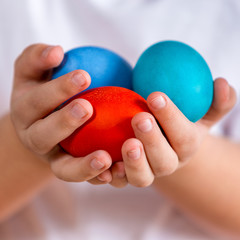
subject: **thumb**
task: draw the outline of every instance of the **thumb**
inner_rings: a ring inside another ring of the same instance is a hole
[[[210,128],[213,125],[218,121],[232,109],[236,102],[237,96],[236,98],[236,93],[233,87],[230,86],[227,81],[223,78],[217,78],[214,82],[214,93],[212,105],[204,117],[198,121],[200,123]]]

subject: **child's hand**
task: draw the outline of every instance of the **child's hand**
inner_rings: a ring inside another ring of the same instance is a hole
[[[91,104],[87,101],[83,99],[78,99],[73,101],[60,110],[47,115],[62,103],[74,95],[88,87],[90,83],[90,76],[84,71],[80,70],[72,72],[50,82],[51,73],[51,69],[59,65],[63,58],[64,54],[62,48],[58,46],[53,47],[41,44],[36,44],[25,49],[15,62],[14,84],[12,93],[11,104],[11,117],[17,133],[23,144],[33,152],[42,157],[49,162],[53,173],[59,178],[68,181],[83,181],[90,180],[94,183],[105,183],[111,181],[111,175],[108,169],[111,165],[112,161],[108,153],[104,151],[97,151],[81,158],[74,158],[63,151],[57,144],[62,140],[71,135],[74,131],[91,117],[93,110]],[[96,179],[99,174],[103,182]]]
[[[236,101],[236,95],[234,89],[228,85],[226,80],[219,78],[214,83],[214,97],[212,105],[208,112],[202,119],[195,123],[193,123],[187,119],[165,94],[158,92],[152,93],[147,100],[149,107],[155,117],[148,113],[138,113],[132,120],[132,126],[135,132],[136,138],[130,139],[125,142],[122,148],[122,153],[124,162],[112,167],[112,173],[113,179],[111,183],[113,186],[122,187],[129,183],[135,186],[142,187],[151,185],[155,178],[171,174],[189,161],[198,150],[201,143],[208,132],[209,128],[213,125],[233,107]],[[163,131],[160,130],[156,120],[158,121]],[[124,178],[123,169],[125,169],[126,176]]]

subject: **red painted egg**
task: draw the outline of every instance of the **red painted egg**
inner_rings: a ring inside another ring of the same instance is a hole
[[[147,106],[146,100],[138,94],[128,89],[120,87],[100,87],[98,88],[91,89],[77,95],[73,98],[71,100],[78,98],[82,98],[87,100],[93,105],[93,114],[91,118],[71,135],[60,143],[63,149],[75,157],[80,157],[85,156],[97,150],[106,150],[111,155],[113,162],[122,160],[121,148],[125,140],[135,137],[131,124],[131,120],[136,113],[143,112],[150,112]]]

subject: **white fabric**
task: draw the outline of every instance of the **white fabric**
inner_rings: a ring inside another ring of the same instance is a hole
[[[12,83],[13,67],[14,60],[27,45],[38,42],[62,45],[65,50],[82,45],[96,45],[108,48],[118,53],[129,61],[133,66],[142,52],[150,45],[161,40],[171,39],[186,42],[199,51],[207,61],[212,71],[214,78],[221,76],[226,77],[239,93],[240,87],[239,77],[240,73],[239,63],[240,49],[239,45],[240,35],[240,4],[238,0],[204,0],[200,1],[184,0],[85,0],[78,1],[70,0],[43,0],[39,1],[25,0],[1,0],[0,5],[0,97],[0,116],[8,111]],[[7,240],[16,239],[20,240],[41,239],[51,240],[74,239],[94,240],[99,239],[129,240],[136,239],[144,240],[167,239],[213,239],[191,221],[185,217],[169,202],[162,196],[151,188],[139,189],[129,186],[124,189],[115,189],[109,186],[93,186],[87,183],[71,184],[56,180],[42,193],[17,214],[0,226],[0,239]],[[234,110],[211,131],[215,133],[228,135],[235,139],[240,139],[240,108],[238,103]]]

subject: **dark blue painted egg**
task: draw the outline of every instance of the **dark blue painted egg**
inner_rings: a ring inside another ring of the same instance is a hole
[[[90,74],[91,78],[91,84],[88,89],[105,86],[117,86],[132,89],[132,68],[127,61],[117,54],[107,49],[99,47],[91,46],[87,46],[85,47],[79,47],[71,50],[65,53],[64,58],[61,64],[56,68],[54,70],[52,77],[52,79],[55,79],[74,70],[80,69],[86,71]]]

